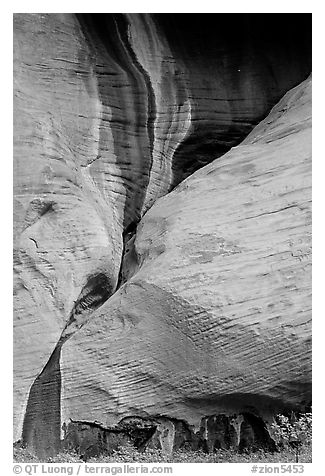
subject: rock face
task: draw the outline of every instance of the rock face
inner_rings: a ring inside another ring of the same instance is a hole
[[[138,270],[93,316],[92,320],[64,346],[61,364],[63,378],[67,383],[67,398],[63,401],[65,416],[103,420],[103,407],[107,424],[126,414],[162,414],[185,419],[194,425],[205,415],[240,411],[252,407],[265,417],[278,409],[305,406],[310,400],[311,231],[311,171],[310,102],[311,84],[309,80],[290,92],[242,144],[194,174],[151,208],[138,226],[133,252],[137,255]]]
[[[133,14],[129,15],[16,14],[14,20],[15,244],[14,417],[15,439],[22,438],[41,455],[59,450],[61,424],[69,420],[96,421],[107,427],[128,416],[177,419],[199,429],[202,418],[250,411],[266,419],[279,409],[300,407],[310,401],[310,106],[310,79],[288,93],[257,128],[237,146],[285,92],[306,78],[310,71],[309,16],[270,15],[268,22],[264,15],[211,16]],[[270,42],[267,28],[277,28],[278,38]],[[178,434],[171,427],[166,445],[173,446],[169,436]]]

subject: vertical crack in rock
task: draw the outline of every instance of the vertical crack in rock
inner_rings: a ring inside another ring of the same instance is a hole
[[[139,264],[138,261],[138,257],[135,248],[135,242],[138,222],[134,222],[129,225],[126,229],[123,234],[123,249],[120,268],[117,286],[116,291],[120,288],[120,286],[133,276],[138,268]]]

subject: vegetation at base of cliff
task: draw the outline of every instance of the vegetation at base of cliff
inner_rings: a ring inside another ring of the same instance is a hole
[[[234,449],[224,450],[220,448],[209,454],[202,451],[180,450],[175,451],[169,456],[164,455],[161,450],[148,448],[144,451],[140,452],[131,445],[124,445],[110,455],[102,455],[87,459],[87,463],[299,463],[312,463],[312,413],[305,413],[298,416],[292,414],[288,417],[283,415],[277,415],[272,426],[272,435],[276,442],[278,450],[272,453],[261,450],[254,451],[244,450],[239,452]],[[62,452],[55,457],[44,460],[40,460],[19,445],[14,445],[14,463],[75,463],[86,462],[76,452]]]
[[[259,451],[252,453],[247,452],[239,453],[232,450],[217,450],[212,454],[208,454],[201,451],[194,451],[182,450],[176,451],[170,456],[164,456],[160,450],[147,449],[145,452],[139,452],[130,446],[122,448],[109,456],[100,456],[89,459],[86,463],[172,463],[291,463],[295,462],[295,455],[290,449],[283,449],[279,452],[269,453],[263,451]],[[84,463],[78,454],[71,452],[63,452],[53,458],[49,458],[46,460],[40,460],[31,454],[26,449],[20,448],[14,448],[14,463],[39,463],[43,462],[54,463]],[[311,445],[307,445],[301,448],[299,460],[300,463],[312,463],[312,456]]]
[[[299,463],[302,449],[307,446],[310,446],[312,441],[312,413],[306,413],[298,416],[293,413],[289,416],[277,415],[274,422],[271,426],[273,431],[273,436],[278,446],[284,448],[290,448],[295,453],[295,462]]]

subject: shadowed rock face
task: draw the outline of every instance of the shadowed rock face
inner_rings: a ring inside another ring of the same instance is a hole
[[[159,14],[154,16],[164,32],[172,48],[173,54],[185,67],[186,84],[192,99],[192,120],[191,131],[178,147],[173,157],[174,180],[176,184],[195,171],[226,152],[233,146],[238,144],[267,113],[286,91],[298,83],[293,79],[296,74],[304,78],[308,75],[311,69],[310,56],[310,27],[304,16],[276,15],[223,14],[215,15],[180,14],[173,15]]]
[[[160,449],[164,455],[170,455],[174,450],[185,449],[195,451],[200,449],[210,454],[217,449],[255,450],[263,448],[269,451],[276,451],[276,445],[269,435],[265,424],[261,418],[249,412],[227,416],[223,414],[202,417],[200,430],[196,432],[184,421],[158,416],[149,418],[131,417],[123,418],[115,427],[105,427],[97,422],[74,421],[70,420],[68,425],[64,424],[64,436],[62,444],[64,449],[77,451],[85,461],[93,456],[111,454],[126,444],[132,446],[140,451],[147,449]]]
[[[14,19],[14,227],[15,314],[14,371],[14,415],[15,439],[22,438],[40,454],[55,452],[60,443],[60,423],[70,418],[112,425],[126,415],[166,415],[198,426],[205,415],[238,413],[252,406],[264,416],[278,409],[303,405],[310,400],[309,320],[310,316],[310,141],[310,80],[288,94],[270,116],[249,135],[243,145],[220,157],[244,138],[286,92],[306,78],[311,70],[310,15],[15,14]]]

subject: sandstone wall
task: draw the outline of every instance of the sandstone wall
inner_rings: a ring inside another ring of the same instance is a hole
[[[38,446],[46,439],[45,449],[56,445],[60,424],[70,418],[113,423],[125,415],[167,414],[198,425],[202,414],[254,404],[261,411],[274,411],[275,406],[300,404],[310,398],[309,322],[310,314],[310,100],[309,81],[291,92],[243,144],[216,161],[212,161],[239,144],[285,92],[306,78],[311,68],[308,31],[304,34],[301,21],[279,23],[277,39],[270,40],[266,18],[234,17],[189,19],[187,15],[124,15],[14,14],[14,30],[14,439],[21,438],[25,418],[24,438]],[[183,179],[210,162],[187,180]]]

